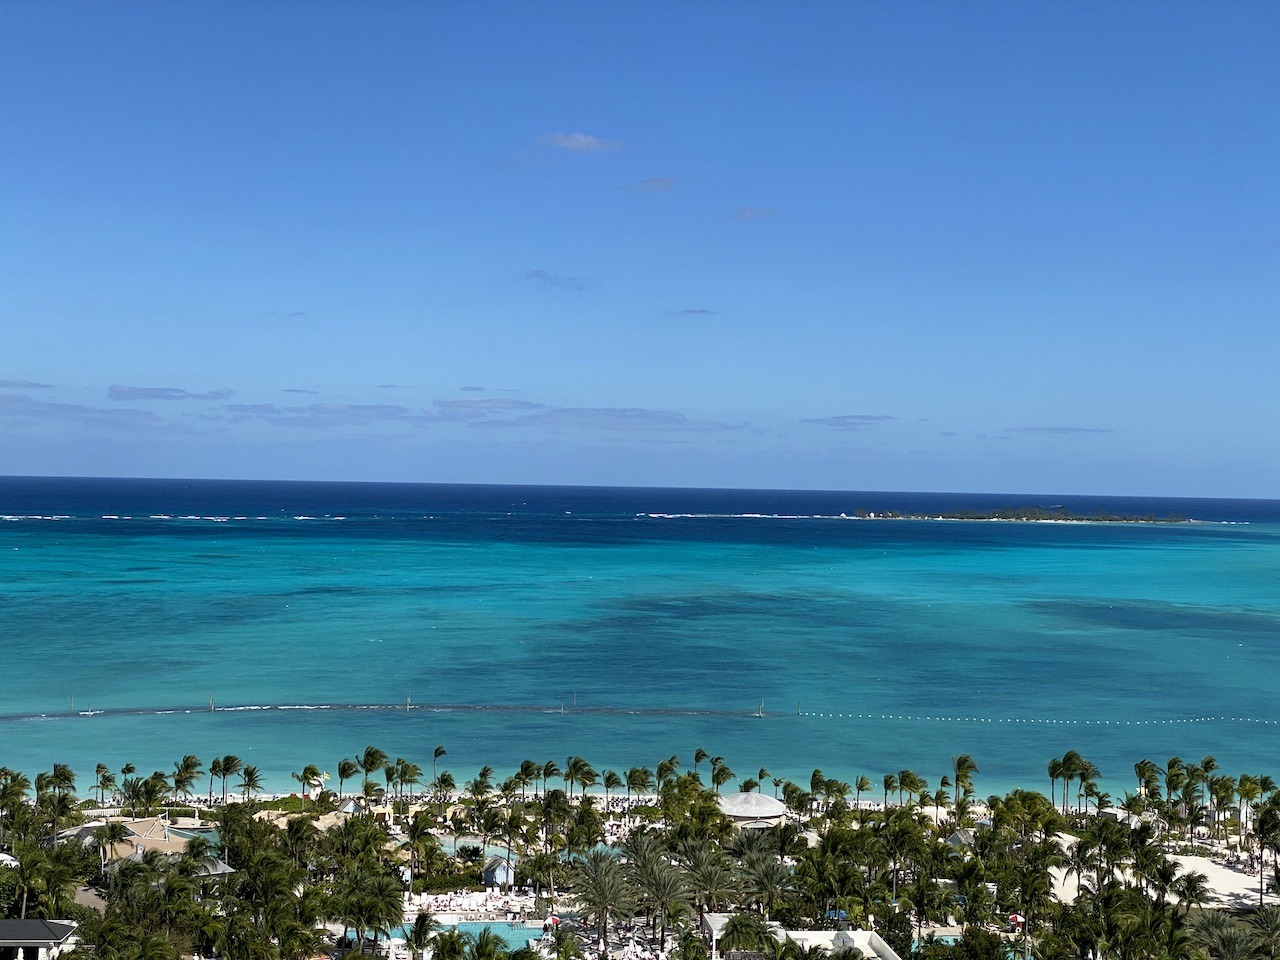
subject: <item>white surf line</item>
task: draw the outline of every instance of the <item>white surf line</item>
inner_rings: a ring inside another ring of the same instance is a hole
[[[1254,717],[1222,716],[1184,718],[1163,718],[1134,720],[1054,718],[1000,717],[852,713],[797,711],[797,716],[809,718],[863,720],[884,720],[941,723],[984,723],[1095,726],[1147,726],[1220,723],[1247,723],[1271,725],[1280,724],[1280,720]]]

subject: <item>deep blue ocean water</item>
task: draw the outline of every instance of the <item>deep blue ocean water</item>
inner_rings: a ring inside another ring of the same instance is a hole
[[[815,766],[842,780],[912,768],[936,785],[955,752],[975,755],[980,793],[1022,785],[1047,789],[1046,761],[1073,748],[1093,760],[1116,795],[1131,783],[1134,760],[1215,755],[1225,770],[1280,773],[1274,746],[1280,730],[1280,502],[1050,496],[0,478],[0,634],[0,764],[31,772],[68,761],[88,780],[96,762],[168,770],[179,756],[234,753],[262,769],[270,786],[289,790],[291,772],[313,762],[328,770],[369,743],[428,768],[437,743],[459,782],[488,762],[505,775],[526,757],[543,761],[580,753],[600,769],[648,765],[704,746],[743,777],[767,770],[806,781]],[[928,514],[1021,505],[1196,518],[1196,524],[1076,524],[849,519],[859,510]]]

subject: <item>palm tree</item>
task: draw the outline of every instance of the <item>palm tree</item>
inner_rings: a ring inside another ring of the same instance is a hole
[[[682,873],[661,856],[654,846],[649,857],[637,856],[634,851],[629,854],[629,865],[638,894],[638,905],[652,914],[655,924],[661,920],[660,951],[665,951],[668,925],[671,919],[684,913],[690,906],[690,894]],[[632,834],[633,838],[643,835]]]
[[[909,769],[904,769],[897,774],[900,802],[902,802],[904,794],[908,796],[921,794],[928,786],[925,780]]]
[[[1057,780],[1062,779],[1064,774],[1063,761],[1059,758],[1054,758],[1048,761],[1047,768],[1047,772],[1051,782],[1050,804],[1056,804],[1056,784]]]
[[[563,777],[568,788],[569,796],[572,797],[572,786],[576,784],[581,785],[584,793],[587,786],[596,781],[596,773],[589,763],[579,756],[570,756],[567,761]]]
[[[700,763],[710,758],[710,756],[706,750],[700,747],[695,749],[693,760],[694,773],[697,773]]]
[[[113,881],[113,875],[109,874],[107,870],[112,852],[117,845],[123,843],[130,834],[124,823],[119,820],[110,820],[94,831],[94,842],[98,848],[100,860],[100,870],[103,877],[107,878],[109,886]]]
[[[212,807],[213,800],[214,780],[222,777],[223,773],[222,757],[215,757],[211,762],[208,772],[209,778],[209,783],[208,804]]]
[[[794,878],[791,869],[774,856],[770,856],[745,862],[742,875],[743,883],[752,903],[759,905],[765,918],[769,917],[778,901],[794,891]]]
[[[701,910],[715,912],[721,904],[729,901],[738,895],[738,883],[735,870],[725,855],[715,846],[708,844],[700,844],[687,851],[685,856],[686,878],[696,905]]]
[[[624,782],[617,772],[607,769],[604,773],[602,783],[605,790],[605,808],[608,809],[610,792],[624,786]]]
[[[1186,766],[1180,757],[1174,756],[1168,759],[1163,773],[1164,779],[1164,789],[1166,800],[1169,804],[1173,803],[1175,794],[1185,786],[1188,778]]]
[[[236,755],[225,755],[221,761],[221,771],[223,802],[225,803],[227,799],[227,780],[243,770],[243,762]]]
[[[323,784],[323,775],[316,764],[308,764],[299,772],[291,773],[291,778],[298,782],[302,788],[303,800],[303,808],[305,811],[306,799],[312,788],[317,788]]]
[[[345,781],[354,777],[360,770],[360,766],[355,760],[344,757],[338,761],[336,769],[339,782],[339,800],[343,795],[343,789]]]
[[[610,917],[627,913],[634,901],[633,893],[621,863],[611,853],[598,849],[592,849],[579,861],[575,862],[570,881],[570,889],[581,906],[586,916],[595,920],[598,948],[603,951]]]
[[[855,797],[855,806],[860,809],[860,796],[862,792],[870,792],[873,788],[873,784],[869,777],[865,775],[861,775],[856,778],[854,783]]]
[[[1201,907],[1212,895],[1207,876],[1201,872],[1190,871],[1177,876],[1171,886],[1172,892],[1178,896],[1180,909],[1185,917],[1194,908]]]
[[[373,746],[367,746],[361,755],[356,758],[364,776],[364,783],[367,785],[372,774],[381,770],[387,766],[389,758],[385,752]]]
[[[432,772],[432,779],[434,780],[437,775],[436,767],[438,760],[446,756],[447,752],[443,745],[438,745],[434,748],[432,761],[433,765]]]
[[[190,789],[203,772],[201,761],[195,755],[185,755],[181,760],[174,763],[174,773],[171,777],[175,802],[181,797],[185,799],[189,798]]]
[[[656,769],[657,784],[662,785],[674,777],[680,766],[679,760],[677,756],[673,755],[666,760],[659,762]]]
[[[625,785],[629,806],[633,792],[638,797],[653,786],[653,775],[647,768],[633,767],[626,770]]]
[[[506,960],[508,951],[504,940],[495,933],[490,927],[486,927],[473,937],[470,947],[469,960]]]
[[[888,808],[888,797],[890,792],[898,790],[900,785],[898,778],[895,774],[886,774],[883,778],[884,800],[884,805],[886,812]]]
[[[105,805],[105,791],[115,788],[115,776],[105,764],[99,763],[95,769],[95,787],[99,792],[99,807]]]
[[[452,792],[456,787],[455,779],[449,771],[444,770],[433,780],[432,789],[439,798],[440,808],[440,818],[444,818],[447,805],[451,798]]]
[[[1271,960],[1275,960],[1280,957],[1280,907],[1271,906],[1261,909],[1252,915],[1249,920],[1257,939],[1259,956]]]
[[[756,913],[736,913],[731,915],[725,923],[718,941],[718,948],[722,955],[732,951],[765,952],[773,939],[763,918]]]
[[[432,960],[465,960],[471,940],[469,935],[461,932],[454,928],[447,928],[437,933],[431,941],[431,954]]]
[[[712,771],[712,783],[716,793],[719,794],[722,787],[735,776],[732,770],[722,761],[714,765]]]
[[[1265,852],[1269,849],[1275,854],[1280,848],[1280,806],[1272,798],[1262,804],[1255,814],[1254,830],[1259,846],[1259,908],[1263,906],[1264,887],[1263,870],[1263,863],[1265,859]]]
[[[244,765],[241,772],[241,781],[240,785],[243,797],[246,802],[250,799],[251,794],[262,791],[261,773],[255,765]]]
[[[976,763],[969,754],[961,754],[953,757],[951,762],[953,774],[952,782],[955,787],[957,798],[962,790],[966,794],[971,794],[973,790],[972,775],[980,772]]]
[[[543,785],[542,791],[545,795],[547,782],[552,778],[561,775],[561,771],[557,761],[550,760],[542,765],[541,772],[542,783]]]
[[[402,798],[406,788],[412,792],[422,781],[422,770],[419,765],[410,761],[403,761],[398,763],[399,769],[397,778],[400,785]]]
[[[426,953],[431,948],[431,940],[439,929],[439,924],[431,913],[425,911],[418,914],[406,934],[406,945],[413,953],[414,960],[424,960]]]

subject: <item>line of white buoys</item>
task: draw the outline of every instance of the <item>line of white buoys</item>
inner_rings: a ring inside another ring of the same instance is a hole
[[[1271,725],[1280,724],[1280,720],[1254,717],[1228,717],[1224,716],[1185,718],[1161,718],[1133,720],[1077,718],[989,717],[963,716],[924,716],[893,714],[847,713],[834,713],[798,711],[797,715],[802,717],[859,720],[889,720],[915,722],[948,723],[991,723],[1114,726],[1147,726],[1181,724],[1230,723],[1249,723]]]

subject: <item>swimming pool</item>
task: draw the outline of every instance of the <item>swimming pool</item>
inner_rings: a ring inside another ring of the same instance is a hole
[[[487,928],[504,942],[510,951],[526,946],[529,940],[540,938],[542,927],[504,921],[495,922],[463,922],[453,925],[454,929],[473,938]],[[411,925],[405,924],[396,935],[405,938]]]

